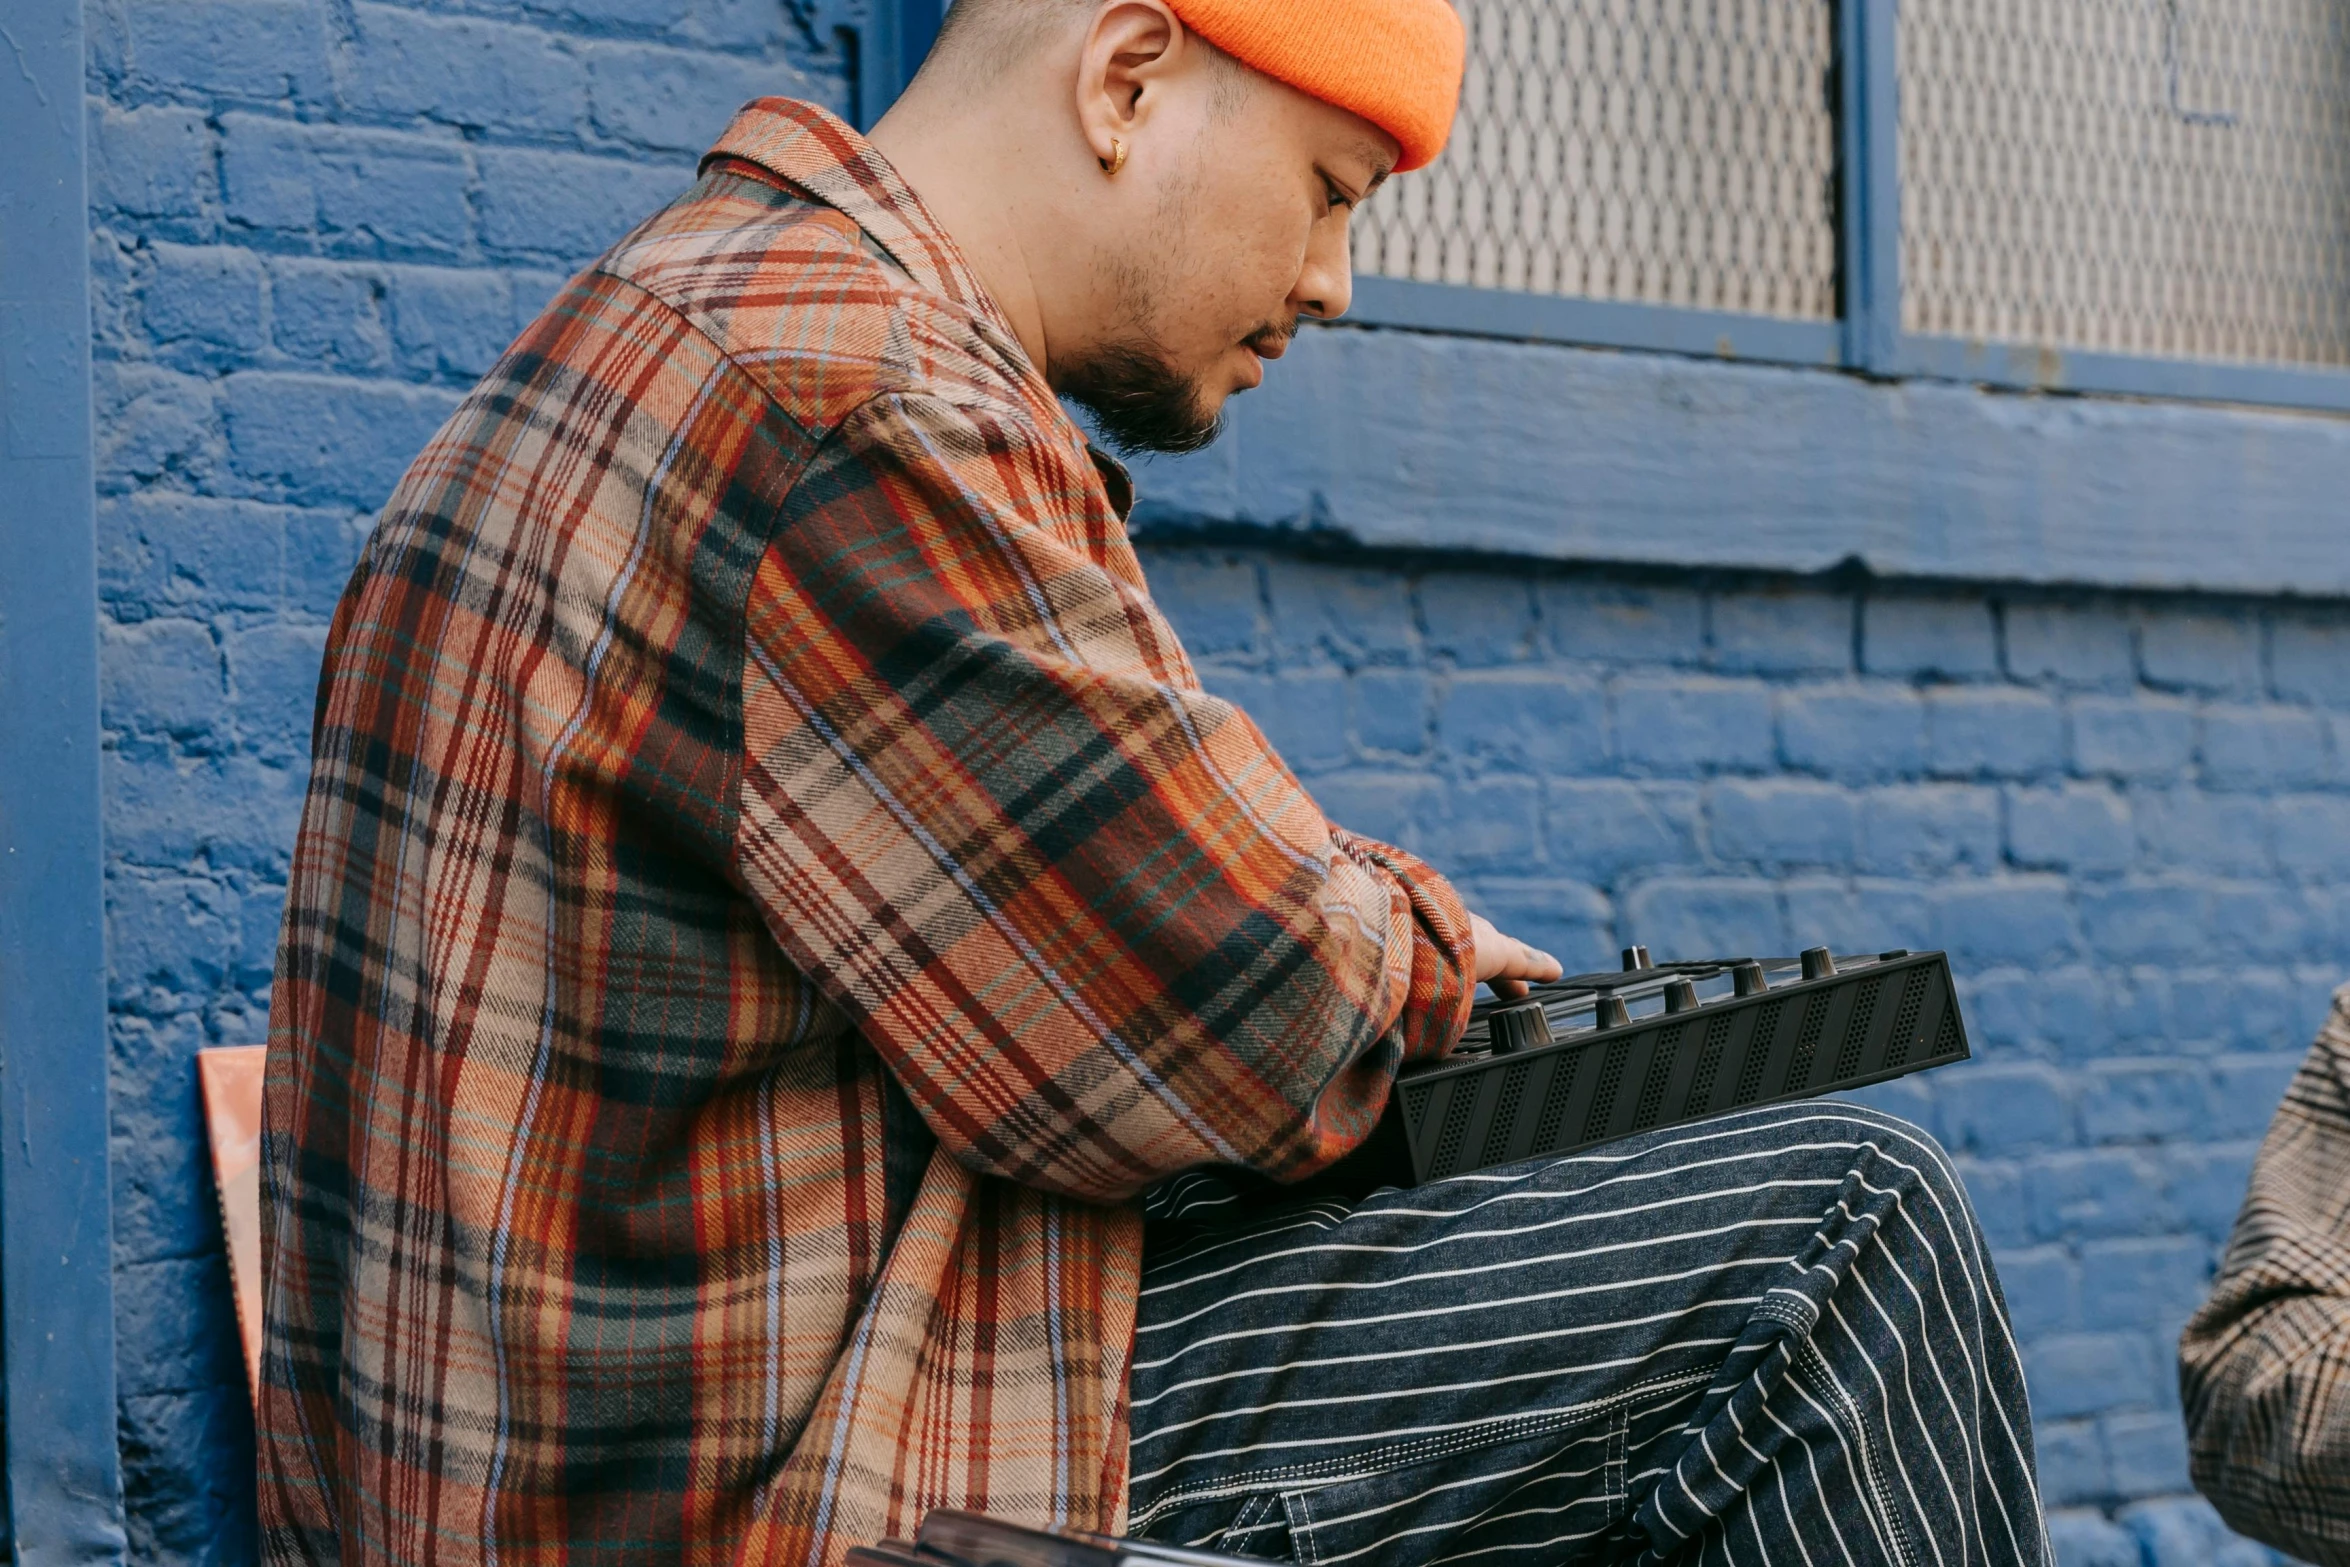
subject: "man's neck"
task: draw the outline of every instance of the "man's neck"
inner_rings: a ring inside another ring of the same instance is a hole
[[[1024,189],[1006,173],[1014,170],[1033,179],[1047,159],[1016,124],[947,117],[930,109],[917,88],[885,115],[868,136],[959,247],[1040,373],[1049,374],[1050,339],[1041,301],[1051,264],[1033,246],[1039,192]]]

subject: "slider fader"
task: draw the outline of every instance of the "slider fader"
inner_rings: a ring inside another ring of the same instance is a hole
[[[1843,957],[1816,946],[1796,958],[1652,963],[1646,948],[1632,947],[1618,972],[1580,975],[1537,986],[1522,1001],[1481,1000],[1454,1055],[1404,1069],[1374,1138],[1341,1166],[1350,1182],[1412,1185],[1538,1156],[1567,1153],[1645,1130],[1697,1121],[1732,1110],[1846,1090],[1968,1057],[1968,1045],[1945,953],[1897,950]]]

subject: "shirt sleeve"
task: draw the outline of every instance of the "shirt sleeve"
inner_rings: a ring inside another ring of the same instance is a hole
[[[2335,995],[2332,1011],[2267,1133],[2214,1290],[2181,1335],[2180,1370],[2194,1481],[2235,1529],[2314,1563],[2350,1565],[2350,986]]]
[[[947,1150],[971,1168],[1068,1195],[1116,1201],[1181,1168],[1220,1162],[1296,1180],[1337,1159],[1370,1132],[1402,1060],[1442,1052],[1464,1028],[1473,983],[1470,923],[1453,888],[1406,852],[1334,829],[1248,717],[1200,688],[1174,634],[1150,600],[1118,519],[1081,447],[1049,436],[1025,413],[913,394],[878,397],[843,420],[786,496],[746,612],[739,870],[783,950],[851,1015]]]

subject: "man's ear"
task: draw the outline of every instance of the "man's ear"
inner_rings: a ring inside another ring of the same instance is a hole
[[[1084,140],[1105,168],[1132,154],[1147,135],[1154,110],[1168,80],[1194,64],[1201,47],[1163,0],[1116,0],[1099,8],[1081,46],[1076,83],[1078,117]]]

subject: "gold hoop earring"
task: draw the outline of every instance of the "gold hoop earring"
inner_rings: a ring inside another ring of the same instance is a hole
[[[1111,158],[1100,161],[1102,167],[1109,176],[1114,177],[1121,171],[1126,161],[1128,153],[1127,145],[1120,139],[1113,137],[1111,141]]]

